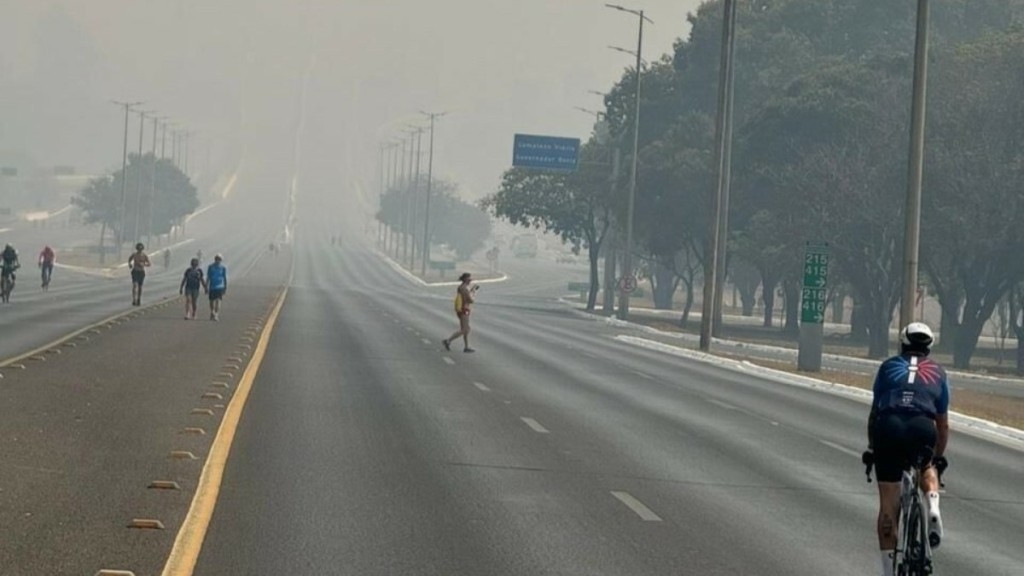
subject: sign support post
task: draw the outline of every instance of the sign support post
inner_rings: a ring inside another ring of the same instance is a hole
[[[807,243],[804,254],[803,281],[801,292],[801,319],[798,358],[798,371],[821,372],[823,345],[823,326],[828,293],[827,284],[830,255],[828,245]]]

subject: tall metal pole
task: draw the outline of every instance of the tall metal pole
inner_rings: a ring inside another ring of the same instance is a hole
[[[430,128],[428,160],[428,169],[426,193],[425,206],[424,227],[422,251],[421,276],[425,276],[430,256],[430,236],[429,232],[430,220],[430,204],[432,192],[432,173],[434,138],[435,119],[444,115],[444,112],[438,113],[430,113],[421,111],[421,113],[429,117],[430,121]]]
[[[139,111],[140,120],[139,143],[137,161],[138,165],[137,174],[137,188],[136,193],[134,227],[133,232],[137,242],[141,237],[139,231],[142,194],[143,175],[142,170],[143,150],[144,122],[147,112],[145,111]]]
[[[416,248],[415,233],[414,235],[416,220],[416,208],[418,204],[417,198],[420,185],[421,176],[420,163],[421,165],[422,139],[423,129],[416,130],[416,146],[414,178],[411,201],[412,207],[411,216],[409,220],[409,235],[411,239],[411,247],[410,270],[414,270],[415,266]]]
[[[166,139],[167,123],[166,121],[161,124],[161,151],[160,156],[161,160],[165,158],[166,144]]]
[[[185,129],[183,137],[183,166],[182,170],[188,178],[189,175],[189,147],[190,141],[191,131]]]
[[[639,21],[635,71],[635,93],[633,145],[633,150],[627,213],[625,248],[623,267],[623,278],[632,278],[634,273],[632,260],[633,248],[633,226],[638,164],[640,113],[641,94],[643,29],[645,20],[653,24],[651,20],[644,15],[644,11],[628,9],[617,5],[605,4],[610,8],[636,15]],[[621,319],[627,319],[629,312],[629,300],[631,290],[623,289],[629,287],[624,284],[620,288],[617,316]]]
[[[408,258],[409,252],[409,244],[411,228],[410,226],[411,218],[409,200],[412,194],[412,176],[414,161],[415,142],[416,138],[415,136],[416,130],[410,130],[406,132],[409,136],[408,164],[404,186],[405,191],[403,195],[402,204],[403,219],[402,224],[402,260],[404,261]]]
[[[129,114],[132,110],[132,107],[142,103],[138,101],[134,102],[127,102],[113,101],[116,104],[124,107],[125,115],[123,138],[122,169],[121,174],[122,179],[121,186],[121,199],[117,217],[118,223],[118,228],[115,235],[117,246],[116,252],[119,260],[121,256],[121,249],[123,242],[126,211],[127,160],[127,146]],[[105,253],[101,252],[101,263],[105,258]]]
[[[727,229],[731,160],[731,144],[732,86],[736,9],[735,0],[724,0],[723,26],[719,73],[718,110],[716,120],[716,157],[717,183],[713,205],[714,218],[709,239],[709,253],[705,255],[705,273],[699,346],[701,350],[709,351],[716,310],[716,296],[720,294],[718,285],[724,272],[724,241]]]
[[[918,281],[921,192],[923,173],[927,75],[927,67],[929,20],[929,0],[918,0],[914,74],[909,165],[908,170],[908,185],[905,210],[904,264],[903,287],[900,308],[900,325],[904,326],[914,321],[916,293]]]
[[[150,192],[148,198],[148,224],[146,230],[147,244],[151,244],[152,240],[153,208],[156,190],[155,181],[156,183],[157,165],[156,149],[157,143],[157,126],[158,118],[154,116],[153,121],[152,161],[152,167],[150,185]]]

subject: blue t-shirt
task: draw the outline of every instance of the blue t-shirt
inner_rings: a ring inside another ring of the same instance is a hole
[[[879,368],[873,388],[873,406],[879,413],[896,412],[921,413],[933,418],[947,413],[950,399],[948,380],[945,370],[936,362],[927,357],[909,354],[903,354],[887,359]]]
[[[216,262],[208,266],[207,275],[208,286],[210,290],[222,290],[226,289],[227,279],[227,274],[226,267],[222,264]]]

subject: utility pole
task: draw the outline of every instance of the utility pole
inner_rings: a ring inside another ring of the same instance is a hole
[[[153,208],[155,199],[156,189],[157,161],[156,151],[157,141],[157,124],[159,119],[154,115],[153,120],[152,162],[152,167],[150,185],[150,191],[148,205],[148,224],[146,230],[147,244],[152,244]]]
[[[125,115],[123,144],[122,167],[121,197],[120,206],[118,214],[118,229],[116,234],[117,250],[118,259],[120,260],[124,236],[124,231],[126,207],[127,162],[127,145],[129,114],[133,107],[142,103],[141,101],[129,102],[124,102],[114,101],[115,104],[124,107]],[[101,262],[105,261],[105,251],[101,251]]]
[[[709,351],[715,318],[720,306],[721,291],[718,284],[724,281],[725,243],[728,219],[731,162],[732,116],[736,9],[735,0],[724,0],[723,27],[719,71],[718,110],[716,120],[716,159],[717,183],[713,206],[714,220],[709,240],[710,252],[705,259],[705,274],[699,348],[704,351]]]
[[[908,182],[905,210],[904,264],[903,287],[900,305],[900,326],[905,326],[914,321],[915,308],[918,280],[921,197],[923,173],[927,77],[927,60],[929,41],[929,0],[918,0],[914,74]]]
[[[430,204],[432,192],[432,170],[434,150],[434,136],[435,120],[440,117],[444,116],[447,112],[429,112],[421,111],[421,113],[429,118],[430,122],[429,150],[428,155],[428,169],[426,193],[425,206],[424,229],[422,253],[421,276],[425,276],[430,256]]]
[[[641,91],[642,51],[644,21],[653,24],[653,21],[646,17],[643,10],[628,9],[618,5],[606,4],[607,7],[637,16],[639,22],[637,48],[636,52],[634,121],[632,162],[627,213],[625,249],[623,267],[623,286],[620,286],[620,300],[617,317],[626,320],[629,313],[630,284],[636,285],[629,281],[634,278],[634,270],[632,262],[633,243],[633,226],[638,164],[639,130]]]
[[[139,228],[140,224],[140,214],[142,198],[142,193],[143,175],[142,171],[143,151],[143,142],[145,119],[149,111],[139,111],[140,120],[139,143],[137,160],[138,164],[137,175],[137,188],[134,224],[133,232],[137,242],[141,237]]]
[[[415,269],[416,246],[415,233],[416,215],[418,202],[417,198],[420,185],[420,168],[422,148],[422,135],[425,130],[421,128],[416,130],[416,146],[414,180],[412,188],[411,200],[412,208],[409,221],[408,232],[411,239],[411,257],[409,262],[411,271]]]

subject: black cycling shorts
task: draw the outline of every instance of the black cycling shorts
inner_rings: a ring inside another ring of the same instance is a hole
[[[873,431],[876,478],[880,482],[899,482],[903,471],[909,469],[919,457],[926,455],[930,456],[934,455],[937,439],[937,431],[935,421],[926,414],[890,412],[878,415]]]
[[[131,272],[131,276],[133,283],[141,286],[144,282],[145,276],[145,270],[134,270],[134,268]]]

